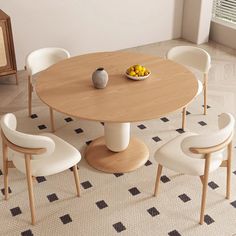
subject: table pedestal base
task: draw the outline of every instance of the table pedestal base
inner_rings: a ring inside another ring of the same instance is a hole
[[[106,146],[104,137],[100,137],[92,142],[87,148],[85,155],[87,161],[90,165],[96,169],[104,172],[113,173],[123,173],[133,171],[137,169],[145,164],[149,157],[149,151],[147,147],[143,142],[136,138],[132,138],[131,137],[128,148],[121,152],[113,152],[109,150]]]

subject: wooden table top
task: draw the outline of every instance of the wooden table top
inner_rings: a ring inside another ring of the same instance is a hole
[[[82,119],[109,122],[131,122],[155,119],[186,106],[197,95],[198,84],[194,75],[187,68],[172,61],[153,56],[130,52],[102,52],[83,55],[70,58],[60,62],[52,66],[46,70],[38,74],[36,81],[36,92],[42,101],[57,111]],[[136,64],[141,64],[151,71],[151,75],[146,80],[136,81],[128,79],[124,74],[127,68]],[[91,77],[92,73],[99,67],[104,67],[110,77],[106,89],[94,89]]]

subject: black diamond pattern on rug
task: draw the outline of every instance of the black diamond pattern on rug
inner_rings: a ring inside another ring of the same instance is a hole
[[[213,224],[211,223],[215,222],[209,215],[205,215],[204,218],[204,222],[208,225]]]
[[[17,207],[10,209],[12,216],[16,216],[22,213],[21,209],[19,208],[21,207]]]
[[[177,132],[181,134],[186,132],[181,128],[175,130],[177,131]]]
[[[127,229],[126,228],[121,222],[119,222],[114,224],[113,225],[114,229],[119,233]]]
[[[191,113],[188,111],[186,111],[186,115],[190,115]]]
[[[219,187],[215,182],[212,181],[208,183],[208,186],[214,190],[215,189]]]
[[[149,159],[145,164],[145,166],[153,165],[152,164],[152,163]]]
[[[33,234],[31,230],[30,229],[22,232],[21,231],[21,235],[24,236],[33,236]]]
[[[104,126],[104,122],[100,122],[103,126]]]
[[[157,136],[152,138],[155,142],[158,142],[162,140]]]
[[[32,119],[38,118],[37,114],[32,114],[31,116],[31,120]]]
[[[3,189],[5,188],[1,189],[2,194],[5,195],[5,189]],[[12,192],[9,186],[8,188],[8,193],[12,193]]]
[[[91,140],[87,141],[86,142],[87,146],[88,145],[93,141]]]
[[[129,188],[129,192],[134,196],[140,194],[140,191],[135,187],[134,187],[130,189]]]
[[[96,202],[97,207],[100,209],[102,209],[108,207],[107,203],[103,200]]]
[[[40,183],[46,181],[46,178],[43,176],[39,176],[37,177],[36,178],[37,182]]]
[[[88,181],[84,181],[86,182],[82,182],[81,184],[84,189],[87,189],[92,187],[92,184]]]
[[[232,173],[236,175],[236,170]]]
[[[181,234],[176,230],[174,230],[170,232],[167,234],[170,236],[181,236]]]
[[[122,173],[115,173],[113,174],[117,177],[119,177],[125,174]]]
[[[168,122],[170,120],[166,117],[163,117],[159,119],[162,120],[164,122]]]
[[[170,180],[166,175],[162,175],[164,176],[161,176],[160,180],[164,183],[166,183],[170,181]]]
[[[185,193],[183,194],[182,194],[178,196],[184,203],[190,201],[191,200]]]
[[[79,128],[75,129],[74,131],[78,134],[83,132],[83,129]]]
[[[142,124],[137,126],[139,129],[146,129],[146,126]]]
[[[49,202],[53,202],[57,200],[58,200],[58,198],[56,194],[54,192],[53,194],[47,195],[47,197],[49,201]]]
[[[211,106],[207,105],[207,109],[211,108]],[[204,105],[201,106],[204,107]]]
[[[60,217],[61,220],[63,224],[67,224],[71,222],[72,222],[72,220],[69,214],[67,214],[65,215]]]
[[[45,126],[47,125],[40,125],[37,127],[41,130],[48,128]]]
[[[234,208],[236,208],[236,200],[230,203]]]
[[[203,121],[199,121],[201,122],[197,122],[202,126],[206,126],[207,124]]]
[[[161,213],[154,207],[147,209],[148,213],[153,217],[158,215]]]
[[[67,123],[72,121],[74,120],[70,117],[68,117],[64,119]]]
[[[0,176],[4,174],[2,172],[0,168]]]

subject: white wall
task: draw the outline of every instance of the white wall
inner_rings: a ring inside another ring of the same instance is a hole
[[[182,37],[187,40],[188,40],[197,44],[201,44],[207,42],[208,42],[209,35],[210,29],[211,16],[213,0],[185,0],[184,3],[183,13],[182,32]]]
[[[90,0],[41,0],[37,1],[27,0],[0,0],[0,8],[11,16],[17,60],[18,69],[22,69],[24,65],[24,57],[31,51],[43,47],[52,46],[63,47],[69,50],[72,55],[84,54],[89,52],[115,50],[137,46],[181,37],[183,0]]]
[[[201,7],[201,4],[199,4],[199,1],[193,0],[185,0],[184,3],[183,13],[182,30],[182,36],[183,38],[192,42],[194,42],[197,40],[198,36],[199,18],[200,11]]]

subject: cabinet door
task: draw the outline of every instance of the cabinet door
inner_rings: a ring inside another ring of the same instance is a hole
[[[10,54],[8,42],[9,42],[7,28],[7,21],[0,21],[0,72],[4,71],[11,70],[11,63],[12,65],[10,58],[9,54]]]

